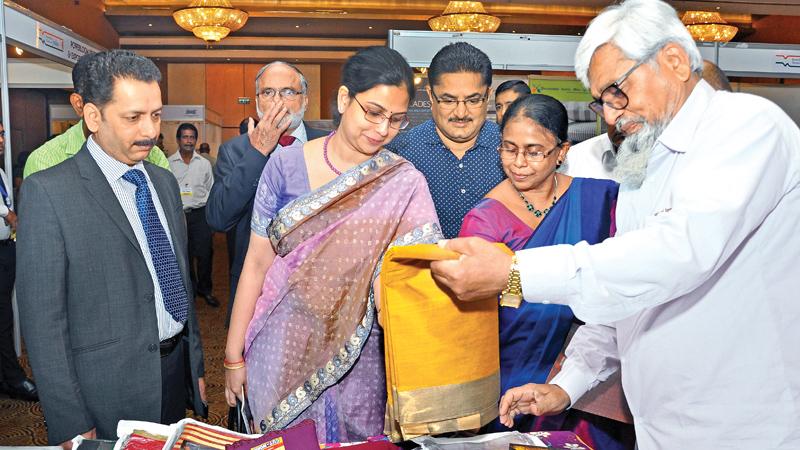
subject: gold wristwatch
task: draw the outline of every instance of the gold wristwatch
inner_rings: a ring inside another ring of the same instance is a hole
[[[506,289],[502,290],[500,301],[500,306],[504,306],[518,308],[523,300],[520,274],[518,266],[518,260],[515,253],[512,257],[512,262],[510,267]]]

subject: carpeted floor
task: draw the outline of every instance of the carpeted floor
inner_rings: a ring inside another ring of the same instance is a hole
[[[209,404],[209,423],[223,425],[227,422],[227,407],[223,394],[224,377],[222,365],[226,335],[226,330],[224,326],[229,292],[228,279],[227,253],[224,234],[216,232],[214,246],[213,287],[215,296],[221,301],[220,308],[210,308],[202,298],[195,300],[201,329],[205,358],[207,393]],[[13,400],[0,394],[0,446],[35,445],[46,445],[46,431],[40,404],[36,403]],[[30,375],[30,370],[27,364],[27,358],[23,355],[21,362]]]

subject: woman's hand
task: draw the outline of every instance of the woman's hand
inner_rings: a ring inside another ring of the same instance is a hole
[[[242,395],[243,389],[246,394],[246,367],[235,369],[225,369],[225,395],[227,403],[230,407],[236,407],[236,399]],[[240,400],[244,401],[241,397]]]

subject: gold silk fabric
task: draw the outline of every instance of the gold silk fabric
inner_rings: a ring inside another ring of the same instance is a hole
[[[387,392],[387,407],[385,432],[395,442],[419,436],[480,428],[498,415],[498,400],[500,395],[498,301],[496,296],[475,302],[462,302],[453,298],[433,280],[430,269],[431,261],[455,259],[460,255],[433,244],[390,247],[384,258],[381,271],[380,301],[382,305],[380,315],[384,331]]]

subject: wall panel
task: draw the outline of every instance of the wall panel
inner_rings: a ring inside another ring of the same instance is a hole
[[[176,64],[170,63],[167,69],[167,83],[168,93],[167,98],[170,105],[206,105],[206,70],[204,64]]]
[[[222,115],[222,127],[238,127],[239,122],[245,117],[245,105],[238,104],[238,98],[246,95],[244,85],[244,64],[205,64],[206,76],[206,106]]]

